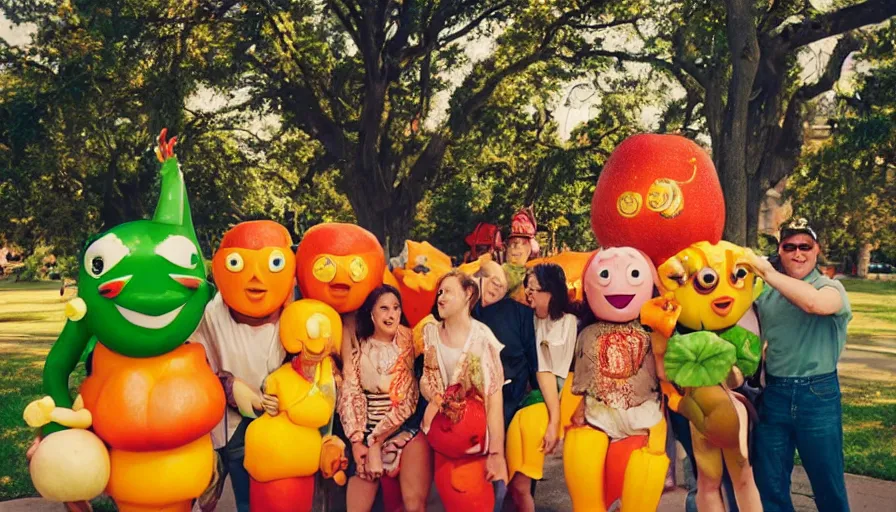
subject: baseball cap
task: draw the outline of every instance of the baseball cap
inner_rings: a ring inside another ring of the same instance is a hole
[[[804,218],[794,219],[783,227],[780,232],[780,240],[781,242],[790,237],[797,234],[808,234],[816,243],[818,239],[816,232],[809,226],[808,221]]]

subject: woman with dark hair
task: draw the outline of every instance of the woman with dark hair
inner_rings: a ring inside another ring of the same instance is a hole
[[[419,390],[414,371],[415,350],[411,331],[404,323],[400,295],[397,289],[388,285],[381,285],[373,290],[356,313],[356,329],[350,343],[343,346],[343,384],[340,391],[338,410],[347,437],[351,443],[352,453],[347,494],[347,508],[353,511],[370,511],[374,503],[381,477],[385,473],[393,476],[398,469],[398,458],[402,452],[401,469],[398,474],[405,511],[424,511],[431,482],[431,463],[429,449],[420,434],[409,441],[399,438],[410,436],[401,428],[414,414],[419,397]],[[384,452],[394,455],[384,466]]]
[[[508,429],[507,456],[510,476],[510,493],[517,510],[527,512],[536,510],[531,490],[533,479],[537,480],[543,477],[544,456],[553,452],[560,436],[560,390],[569,373],[574,351],[577,332],[577,317],[567,312],[570,306],[565,273],[560,266],[550,263],[538,264],[528,272],[523,282],[527,302],[534,311],[534,324],[537,358],[537,373],[538,389],[530,392],[525,401],[527,405],[516,414]]]
[[[427,324],[423,329],[424,349],[424,370],[420,385],[422,394],[429,402],[421,427],[435,452],[435,484],[447,512],[463,510],[485,511],[494,509],[495,497],[492,481],[508,481],[504,456],[504,432],[502,392],[504,376],[499,353],[503,347],[488,327],[471,318],[471,310],[478,301],[479,289],[471,277],[454,269],[439,280],[435,312],[436,322]]]

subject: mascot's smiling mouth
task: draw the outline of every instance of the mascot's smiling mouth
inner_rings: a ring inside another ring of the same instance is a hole
[[[348,295],[351,289],[350,285],[339,283],[329,285],[330,290],[333,295],[341,297]]]
[[[137,326],[149,329],[161,329],[173,322],[183,308],[185,304],[178,307],[173,310],[158,316],[154,316],[148,315],[124,308],[116,304],[115,307],[124,318],[129,322]]]
[[[733,306],[734,300],[733,298],[725,296],[716,299],[711,303],[711,307],[714,312],[720,316],[724,316],[728,314],[731,310]]]
[[[633,299],[635,295],[633,294],[620,294],[616,295],[606,295],[604,296],[608,303],[617,309],[623,309],[629,305]]]

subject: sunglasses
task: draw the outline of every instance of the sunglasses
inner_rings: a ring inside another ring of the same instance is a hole
[[[814,245],[805,243],[798,244],[786,243],[788,244],[783,244],[781,248],[785,252],[793,252],[797,250],[797,249],[802,252],[807,252],[811,251],[814,247]]]

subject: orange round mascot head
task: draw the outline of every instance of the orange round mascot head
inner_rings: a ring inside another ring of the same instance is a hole
[[[287,229],[274,221],[263,220],[240,223],[226,233],[212,260],[212,268],[214,279],[224,301],[232,309],[248,317],[262,318],[271,314],[283,306],[292,290],[295,274],[295,258],[291,249],[291,238]]]
[[[604,166],[597,183],[592,203],[592,227],[599,244],[604,247],[632,247],[645,252],[657,266],[682,249],[696,242],[703,241],[716,244],[722,236],[725,218],[725,206],[721,186],[714,166],[708,154],[691,140],[675,135],[640,134],[629,137],[614,150]]]
[[[340,313],[345,313],[357,310],[371,291],[383,282],[385,267],[385,259],[382,247],[373,234],[357,225],[338,223],[324,223],[313,227],[307,231],[296,252],[297,277],[303,297],[322,301]]]

